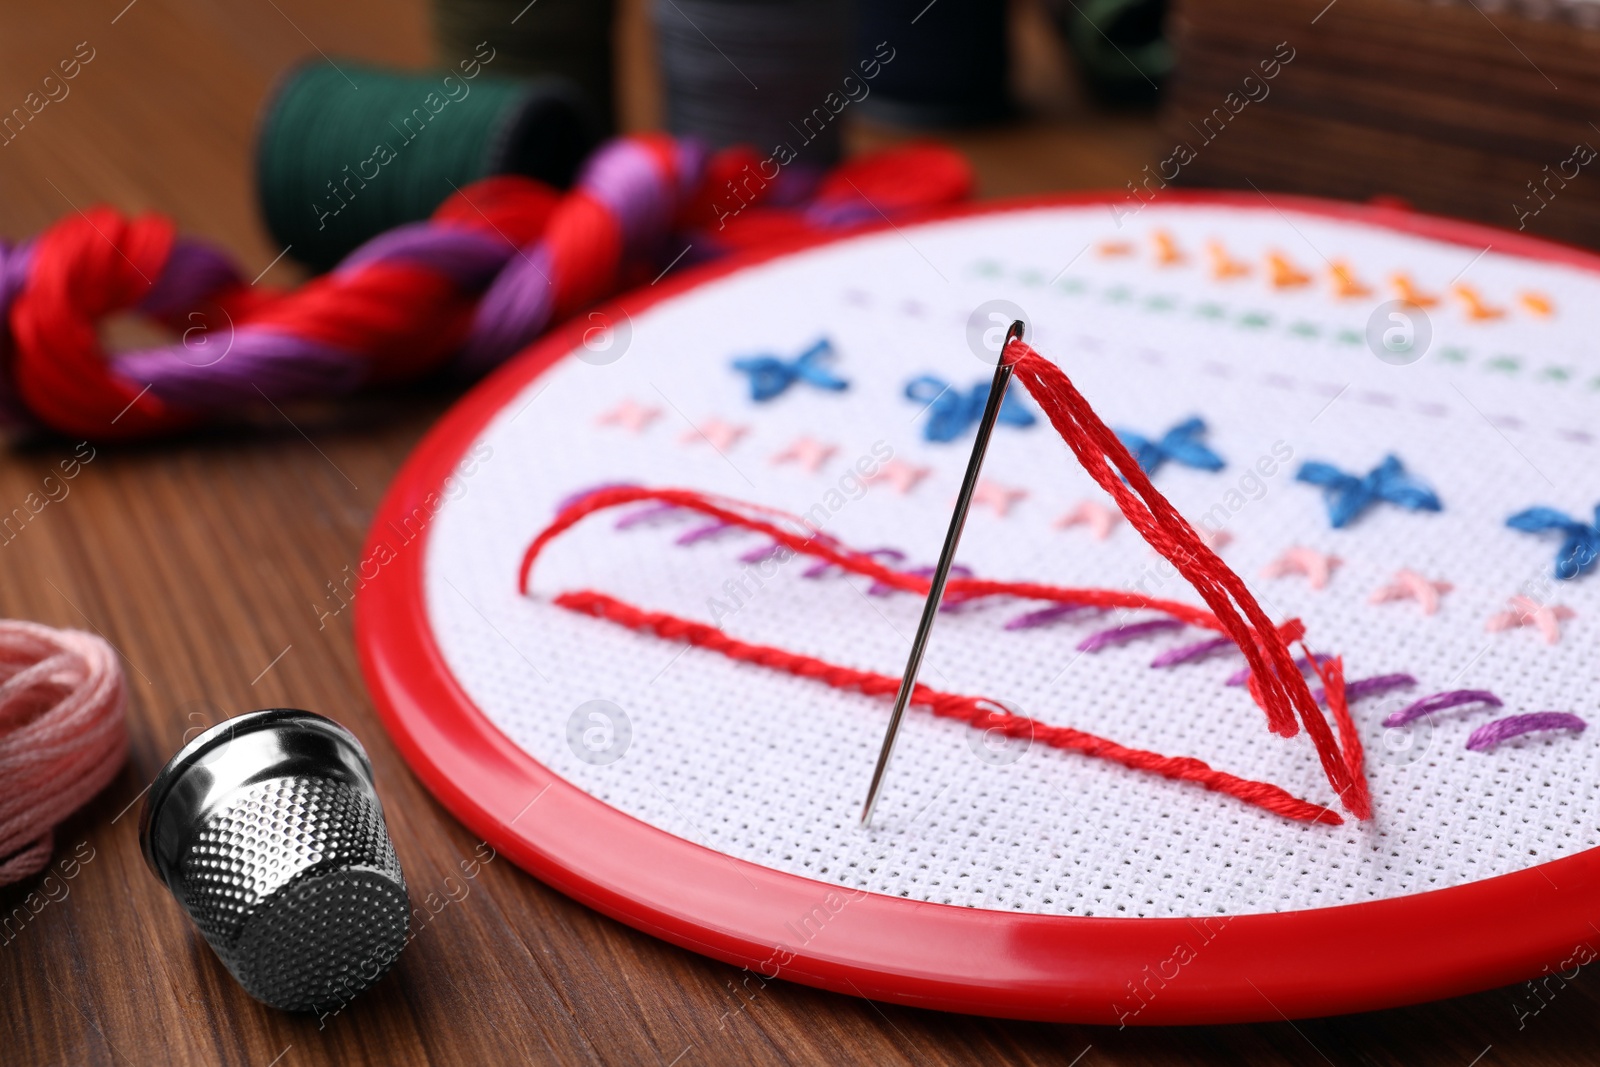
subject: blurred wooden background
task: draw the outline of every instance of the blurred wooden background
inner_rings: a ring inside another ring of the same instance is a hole
[[[325,586],[356,560],[374,507],[409,449],[452,398],[432,392],[376,397],[286,423],[139,447],[101,448],[70,489],[0,549],[0,612],[105,635],[125,656],[132,693],[130,762],[118,781],[58,833],[58,857],[78,856],[76,877],[0,890],[0,912],[27,917],[0,942],[0,1064],[361,1064],[554,1062],[640,1064],[783,1063],[1330,1064],[1592,1064],[1600,986],[1588,972],[1551,995],[1537,1014],[1518,1019],[1536,1001],[1516,987],[1406,1010],[1328,1020],[1148,1031],[1005,1023],[877,1005],[776,982],[751,999],[735,989],[736,971],[636,933],[564,899],[502,861],[489,864],[465,897],[426,925],[384,983],[323,1023],[262,1008],[242,993],[144,866],[136,844],[136,799],[187,732],[249,708],[286,704],[314,709],[349,724],[371,752],[394,839],[414,894],[430,892],[477,843],[419,787],[377,724],[357,669],[347,612],[318,629]],[[430,60],[428,15],[422,2],[321,4],[303,0],[101,0],[46,6],[9,3],[0,22],[0,108],[10,110],[83,41],[94,51],[65,99],[48,105],[0,155],[0,233],[19,239],[92,202],[173,215],[181,229],[219,243],[267,284],[298,280],[256,219],[249,158],[256,108],[280,68],[314,53],[417,66]],[[1170,148],[1151,115],[1099,114],[1082,100],[1040,12],[1031,0],[1017,6],[1018,90],[1031,115],[1010,126],[953,137],[975,160],[985,196],[1085,187],[1121,187]],[[626,0],[621,37],[625,124],[648,128],[660,114],[641,0]],[[0,511],[20,502],[74,443],[49,440],[0,452]],[[895,130],[852,128],[853,148],[891,142]]]
[[[1585,0],[1480,3],[1473,0],[1193,0],[1176,0],[1168,29],[1183,59],[1169,89],[1164,128],[1174,142],[1189,142],[1198,152],[1179,180],[1206,185],[1257,186],[1345,199],[1395,196],[1421,211],[1458,216],[1592,248],[1600,247],[1600,182],[1583,170],[1600,145],[1600,5]],[[1283,60],[1282,76],[1263,83],[1258,64],[1275,53]],[[1247,103],[1224,104],[1230,92]]]

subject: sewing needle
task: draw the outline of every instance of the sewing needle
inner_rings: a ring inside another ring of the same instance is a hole
[[[1022,340],[1025,330],[1024,323],[1018,319],[1009,327],[1002,343],[990,390],[942,550],[932,577],[928,594],[873,774],[861,816],[861,827],[869,825],[883,782],[901,720],[915,688],[920,667],[969,510],[990,437],[994,428],[1014,366],[1006,357],[1006,351],[1013,340]]]

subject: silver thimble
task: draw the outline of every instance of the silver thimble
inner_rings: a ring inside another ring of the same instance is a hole
[[[410,908],[403,876],[385,825],[368,758],[353,734],[329,719],[296,709],[268,709],[237,716],[213,727],[183,747],[160,772],[148,792],[141,813],[140,841],[147,862],[178,900],[217,955],[248,993],[271,1006],[294,1011],[332,1011],[378,980],[394,963],[407,941]]]

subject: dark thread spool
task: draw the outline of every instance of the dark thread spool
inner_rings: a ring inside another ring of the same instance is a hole
[[[765,154],[781,143],[792,147],[801,166],[820,168],[834,163],[840,155],[838,112],[827,105],[830,92],[838,99],[842,80],[850,71],[849,43],[852,7],[844,0],[657,0],[654,12],[666,96],[668,128],[675,134],[701,137],[717,148],[747,143]]]
[[[532,78],[560,76],[579,86],[593,103],[606,132],[615,128],[613,40],[614,0],[453,0],[433,0],[433,16],[437,39],[436,54],[441,67],[452,68],[461,57],[471,56],[479,43],[487,41],[498,53],[496,74],[505,77]]]
[[[884,122],[915,127],[951,127],[975,125],[1005,119],[1014,112],[1008,85],[1009,51],[1005,3],[994,0],[941,0],[931,5],[925,0],[861,0],[858,48],[866,55],[885,40],[895,49],[895,61],[885,65],[870,98],[863,102],[863,112]]]
[[[577,88],[562,79],[523,81],[490,77],[484,70],[499,57],[490,48],[459,62],[453,71],[402,73],[344,63],[309,62],[290,71],[264,107],[257,146],[258,197],[268,229],[292,257],[317,270],[327,270],[361,243],[398,225],[425,218],[456,189],[495,173],[525,174],[564,187],[598,138],[590,107]]]
[[[1160,87],[1173,70],[1174,52],[1163,31],[1167,4],[1161,0],[1048,0],[1047,8],[1075,56],[1081,78],[1097,99],[1110,104],[1144,105],[1156,103]]]

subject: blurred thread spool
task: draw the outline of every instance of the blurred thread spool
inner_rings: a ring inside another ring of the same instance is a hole
[[[293,258],[317,270],[327,270],[361,243],[400,224],[424,219],[458,188],[494,174],[521,174],[564,187],[599,137],[591,106],[571,83],[555,78],[531,82],[494,78],[484,71],[501,57],[486,48],[481,56],[461,61],[454,70],[414,74],[348,64],[309,62],[289,71],[263,109],[257,147],[258,196],[268,229]]]
[[[895,59],[884,65],[869,98],[862,103],[864,113],[891,124],[927,128],[970,126],[1005,119],[1014,112],[1008,85],[1009,49],[1007,34],[1007,4],[993,0],[940,0],[932,5],[925,0],[859,0],[858,51],[867,56],[884,41],[895,50]]]
[[[149,867],[173,894],[220,959],[248,993],[267,1004],[289,1011],[327,1011],[340,1007],[388,972],[407,942],[410,906],[404,879],[388,834],[368,758],[355,737],[331,719],[295,709],[266,709],[226,719],[186,744],[157,775],[140,810],[140,845]]]
[[[1074,54],[1083,81],[1097,98],[1109,104],[1155,104],[1160,86],[1174,68],[1174,51],[1164,34],[1166,0],[1047,0],[1047,9]]]
[[[529,78],[560,76],[579,86],[594,104],[606,133],[614,129],[613,0],[450,0],[434,0],[433,9],[438,61],[444,68],[453,68],[459,60],[472,55],[482,41],[496,49],[496,74],[506,77]]]
[[[831,93],[840,98],[842,79],[852,72],[849,50],[851,6],[846,0],[657,0],[654,10],[666,97],[668,128],[675,134],[701,137],[717,148],[746,143],[765,155],[782,143],[793,148],[798,166],[816,171],[837,161],[840,152],[838,116],[824,103]]]

